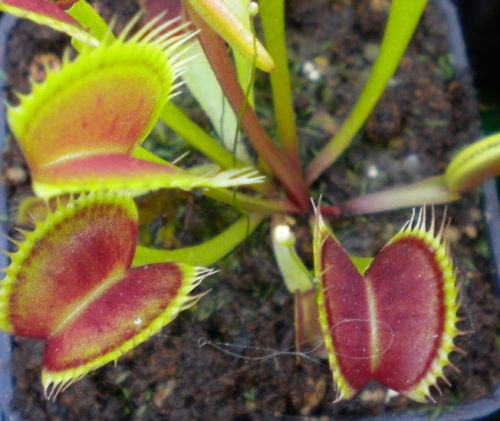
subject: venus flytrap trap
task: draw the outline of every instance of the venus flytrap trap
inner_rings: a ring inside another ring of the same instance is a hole
[[[418,402],[432,400],[431,390],[443,376],[458,334],[458,288],[444,235],[445,219],[437,229],[434,213],[427,224],[425,209],[388,242],[374,259],[352,256],[344,251],[322,217],[341,217],[392,209],[450,202],[500,171],[498,134],[465,148],[451,163],[445,173],[406,187],[352,199],[339,205],[311,207],[309,186],[352,142],[393,76],[426,5],[426,1],[392,0],[379,55],[358,101],[340,129],[308,166],[301,161],[287,56],[283,0],[260,0],[259,5],[243,0],[185,0],[174,5],[190,23],[159,15],[131,36],[136,17],[117,38],[93,8],[83,0],[55,4],[42,0],[0,0],[0,9],[68,33],[79,53],[74,60],[64,57],[61,71],[51,73],[27,95],[20,95],[19,105],[9,107],[8,120],[31,170],[34,191],[39,197],[20,206],[23,220],[32,212],[37,225],[14,254],[1,290],[1,327],[15,334],[47,340],[42,379],[51,397],[91,370],[115,359],[153,334],[194,301],[188,294],[210,272],[197,267],[211,265],[240,244],[266,217],[271,216],[272,249],[288,290],[295,296],[296,347],[312,346],[316,354],[328,357],[339,399],[351,398],[372,379]],[[162,188],[201,189],[203,194],[240,210],[244,214],[220,234],[197,245],[173,250],[158,250],[135,244],[137,211],[131,197]],[[173,165],[140,146],[159,119],[212,162],[187,170]],[[269,136],[260,123],[252,96],[254,69],[269,71],[276,125],[276,140]],[[187,67],[186,83],[216,128],[214,137],[202,129],[179,107],[170,101]],[[292,217],[312,218],[314,277],[295,249]],[[253,162],[237,143],[240,128],[258,157]],[[251,21],[259,8],[265,44],[256,38]],[[58,308],[57,312],[34,306],[35,299]],[[162,1],[144,1],[143,6],[161,10]],[[246,192],[225,189],[247,184]],[[228,53],[226,43],[234,50],[236,66]],[[233,108],[228,119],[224,119],[226,106]],[[99,248],[90,246],[91,239],[103,245]],[[80,277],[81,267],[93,268]],[[191,61],[192,49],[201,55]],[[59,273],[67,273],[65,284]],[[233,141],[224,138],[234,132]]]
[[[61,204],[42,221],[37,223],[33,231],[24,233],[25,238],[18,246],[18,250],[10,255],[11,260],[0,290],[0,328],[15,335],[45,341],[42,378],[46,395],[49,399],[91,371],[111,361],[115,361],[124,353],[146,340],[177,316],[179,312],[195,303],[200,296],[190,294],[212,270],[176,263],[162,263],[131,267],[137,235],[137,210],[131,197],[110,193],[91,193]]]
[[[434,213],[427,228],[426,211],[422,207],[416,221],[414,217],[386,244],[364,271],[359,271],[318,214],[316,218],[314,233],[314,253],[319,319],[339,399],[349,398],[373,378],[383,385],[412,399],[421,402],[432,399],[430,387],[437,387],[437,379],[446,380],[443,369],[450,363],[448,354],[457,349],[452,341],[460,332],[456,326],[458,322],[458,289],[447,245],[443,237],[445,218],[437,230]]]
[[[452,192],[462,193],[471,190],[488,179],[496,176],[500,174],[500,134],[493,134],[477,141],[465,148],[453,158],[446,170],[444,177],[447,188]]]
[[[169,163],[160,163],[152,158],[141,159],[133,156],[136,149],[151,130],[161,110],[175,89],[174,81],[179,74],[185,52],[179,49],[192,35],[172,39],[171,33],[147,32],[147,28],[127,40],[122,39],[126,34],[109,44],[83,50],[73,62],[65,57],[61,70],[56,73],[49,72],[43,84],[35,85],[30,95],[20,97],[20,105],[8,109],[8,121],[20,145],[32,173],[34,189],[38,196],[45,198],[64,193],[110,189],[132,191],[137,194],[163,187],[190,189],[197,187],[224,187],[258,182],[262,179],[249,169],[232,170],[221,174],[197,176],[184,172]],[[165,31],[171,22],[159,27]]]

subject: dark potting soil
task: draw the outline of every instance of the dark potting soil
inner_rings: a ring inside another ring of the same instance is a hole
[[[297,357],[294,353],[293,300],[285,288],[271,256],[268,231],[264,223],[248,241],[219,264],[220,272],[200,288],[212,290],[195,307],[183,313],[158,335],[121,358],[116,366],[108,365],[91,374],[60,395],[55,403],[46,401],[40,383],[42,342],[17,340],[13,357],[16,393],[13,405],[26,420],[138,419],[207,420],[291,418],[313,416],[346,419],[379,414],[387,410],[423,407],[402,397],[392,397],[375,384],[350,401],[334,403],[335,395],[327,363],[307,353]],[[457,148],[478,138],[479,130],[474,93],[467,79],[456,77],[448,50],[444,20],[436,5],[429,6],[396,76],[362,133],[347,152],[315,185],[314,196],[323,193],[324,200],[330,203],[442,172]],[[356,99],[376,55],[389,0],[346,0],[305,2],[293,0],[287,2],[290,52],[297,116],[304,157],[309,160],[331,134],[335,132]],[[456,341],[468,354],[453,354],[452,361],[461,372],[446,371],[452,387],[444,387],[442,396],[436,393],[436,413],[451,404],[480,397],[500,381],[499,304],[493,293],[483,217],[479,208],[479,194],[470,194],[448,208],[452,223],[447,232],[462,289],[462,329],[472,332]],[[197,241],[222,229],[234,214],[212,201],[182,193],[163,192],[140,199],[145,225],[140,236],[158,245],[171,246]],[[9,91],[29,92],[28,76],[43,78],[43,64],[58,65],[58,58],[68,42],[63,36],[24,21],[14,29],[9,46],[9,65],[6,69]],[[335,233],[350,252],[360,255],[372,255],[395,233],[412,213],[408,210],[336,221]],[[8,186],[12,217],[19,201],[30,193],[28,171],[14,141],[8,142],[3,179]],[[117,15],[119,24],[138,10],[134,1],[97,2],[105,16]],[[262,122],[273,132],[269,94],[257,92],[257,101]],[[310,259],[310,239],[306,221],[298,221],[297,228],[301,254]],[[259,75],[258,87],[266,87],[265,78]]]

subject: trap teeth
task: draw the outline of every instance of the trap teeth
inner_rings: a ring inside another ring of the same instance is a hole
[[[350,258],[323,222],[318,217],[314,231],[314,256],[319,318],[333,376],[340,398],[348,398],[374,379],[386,387],[420,402],[433,400],[430,390],[440,378],[446,379],[443,373],[445,367],[456,368],[449,360],[449,354],[457,349],[452,340],[461,332],[456,328],[458,305],[458,289],[453,268],[446,246],[442,241],[443,221],[436,235],[435,230],[434,212],[429,225],[425,210],[421,209],[418,213],[414,212],[409,222],[379,252],[363,275],[357,270]],[[361,357],[358,350],[365,350]]]

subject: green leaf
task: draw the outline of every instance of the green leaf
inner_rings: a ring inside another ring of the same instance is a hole
[[[380,98],[396,70],[407,47],[427,3],[427,0],[392,0],[388,19],[379,53],[366,83],[354,107],[336,134],[318,154],[314,160],[310,163],[306,171],[306,178],[310,184],[331,164],[337,159],[350,144],[353,138],[362,126]]]
[[[231,251],[251,234],[263,219],[263,216],[254,213],[254,215],[244,216],[237,221],[220,234],[198,245],[172,250],[164,250],[154,249],[142,246],[137,247],[133,262],[133,266],[162,262],[175,261],[193,265],[209,266],[215,263]]]

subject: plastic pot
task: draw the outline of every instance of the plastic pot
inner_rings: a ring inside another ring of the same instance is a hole
[[[12,410],[10,403],[12,399],[14,380],[11,373],[10,365],[11,359],[12,337],[0,331],[0,420],[15,420],[19,419],[18,414]],[[16,19],[11,16],[3,15],[0,20],[0,69],[4,69],[6,56],[6,47],[7,39],[11,29],[15,23]],[[1,218],[0,227],[0,250],[7,250],[8,246],[7,242],[4,222],[7,217],[7,199],[4,185],[0,183],[0,214]],[[3,149],[6,135],[5,106],[3,101],[0,101],[0,153],[0,167],[3,167]],[[0,267],[5,268],[8,262],[5,255],[0,252]],[[4,88],[4,77],[0,76],[0,91],[3,92]]]
[[[391,419],[405,421],[431,419],[441,421],[466,421],[490,419],[500,419],[500,384],[493,389],[489,395],[477,400],[454,405],[447,405],[439,407],[440,413],[436,414],[436,405],[424,405],[418,408],[399,412],[386,413],[368,419],[379,421]],[[495,286],[500,296],[500,183],[493,180],[484,185],[483,205],[489,235],[491,250],[492,264],[496,271]],[[15,380],[12,375],[10,364],[11,362],[12,338],[8,335],[0,333],[0,420],[20,420],[20,415],[11,408]],[[465,52],[463,39],[455,7],[449,0],[439,0],[439,4],[446,17],[449,29],[449,42],[458,74],[469,75],[469,68]],[[6,44],[9,32],[17,20],[7,14],[0,17],[0,69],[4,68],[6,56]],[[4,223],[7,213],[7,200],[4,186],[0,184],[0,214],[2,218],[0,224],[0,249],[6,250],[8,246],[5,236],[5,227]],[[4,114],[4,103],[0,100],[0,151],[2,151],[5,139],[6,129]],[[0,253],[0,266],[5,267],[8,263],[6,257]],[[0,87],[3,92],[4,84],[4,78],[0,77]],[[0,165],[2,165],[2,156],[0,152]]]

